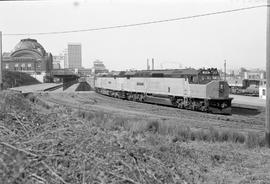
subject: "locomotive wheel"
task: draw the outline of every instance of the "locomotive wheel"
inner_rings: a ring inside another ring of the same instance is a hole
[[[184,105],[180,103],[176,106],[180,109],[184,109]]]
[[[140,97],[140,101],[142,102],[146,101],[144,99],[144,96],[142,94]]]
[[[136,94],[133,94],[133,101],[137,101]]]

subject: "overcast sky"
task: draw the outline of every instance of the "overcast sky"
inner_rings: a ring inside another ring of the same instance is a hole
[[[127,28],[77,33],[50,35],[7,36],[3,35],[3,52],[10,52],[21,39],[28,38],[33,38],[43,45],[47,52],[57,55],[66,48],[68,42],[81,42],[82,48],[83,67],[91,67],[95,59],[102,60],[109,70],[141,69],[146,69],[146,58],[154,58],[156,68],[183,67],[213,67],[222,68],[226,58],[228,68],[237,68],[241,67],[254,68],[265,68],[266,32],[266,7],[249,10],[185,20]],[[266,0],[177,0],[109,0],[101,0],[97,1],[83,0],[74,2],[70,0],[12,2],[0,2],[0,29],[3,34],[16,33],[27,33],[61,31],[102,27],[174,18],[218,11],[266,4]]]

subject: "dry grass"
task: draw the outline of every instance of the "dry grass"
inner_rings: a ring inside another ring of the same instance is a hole
[[[118,130],[117,127],[122,127],[126,126],[124,121],[120,119],[113,119],[106,113],[96,113],[77,111],[77,115],[82,117],[87,121],[83,121],[73,116],[73,109],[60,107],[56,109],[50,106],[51,113],[42,114],[42,112],[34,109],[31,104],[38,102],[33,98],[25,98],[19,94],[2,94],[5,96],[1,100],[1,113],[2,117],[0,124],[0,172],[1,182],[6,184],[11,183],[93,183],[146,183],[173,183],[178,180],[183,180],[174,178],[175,174],[168,172],[168,168],[151,161],[137,165],[138,159],[143,159],[141,155],[134,155],[139,153],[138,148],[133,146],[133,142],[129,137],[128,133],[125,137],[126,142],[121,142],[113,133]]]
[[[264,137],[263,137],[257,133],[252,132],[248,132],[247,138],[245,144],[246,142],[246,146],[249,148],[253,148],[265,146],[265,142]]]
[[[162,135],[168,135],[173,137],[173,141],[196,141],[219,142],[228,142],[246,144],[250,148],[259,147],[264,146],[263,138],[256,133],[251,132],[247,135],[240,132],[234,131],[230,129],[228,130],[218,130],[212,127],[205,129],[193,129],[190,127],[179,124],[176,122],[170,122],[155,120],[143,121],[145,120],[130,119],[111,115],[104,112],[80,112],[75,113],[79,117],[88,120],[93,120],[97,123],[96,125],[112,130],[120,130],[124,129],[133,133],[140,133],[145,132],[156,133]]]
[[[226,159],[240,160],[237,154],[230,157],[223,153],[208,153],[210,150],[203,151],[192,148],[186,143],[191,141],[218,142],[244,143],[250,148],[256,145],[263,146],[257,135],[250,133],[247,137],[237,132],[217,130],[213,128],[202,130],[193,129],[174,122],[159,121],[154,119],[143,121],[138,118],[123,118],[106,112],[84,111],[58,106],[50,106],[46,102],[42,103],[33,96],[26,98],[19,94],[0,93],[0,114],[0,174],[1,182],[6,184],[13,183],[92,183],[194,183],[223,182],[224,178],[218,178],[209,176],[213,164],[223,165]],[[47,113],[42,113],[36,106],[43,107]]]

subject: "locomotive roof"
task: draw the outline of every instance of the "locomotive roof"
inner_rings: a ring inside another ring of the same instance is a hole
[[[175,69],[157,70],[149,70],[131,71],[114,71],[109,73],[105,75],[104,74],[101,76],[110,76],[123,77],[127,76],[134,77],[171,77],[190,76],[195,76],[201,73],[206,74],[216,74],[217,70],[216,68],[201,69],[187,68],[185,69]]]

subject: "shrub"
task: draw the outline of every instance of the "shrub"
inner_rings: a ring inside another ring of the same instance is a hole
[[[219,141],[224,142],[229,141],[230,135],[230,133],[227,129],[226,131],[222,131],[220,134],[219,139]]]
[[[148,124],[150,122],[145,121],[138,120],[134,121],[127,121],[125,124],[125,130],[131,131],[133,133],[139,133],[143,132],[147,130]]]
[[[186,141],[190,140],[191,138],[191,131],[190,127],[186,126],[178,126],[177,131],[177,136],[181,138],[181,140]]]
[[[153,120],[153,121],[148,122],[146,129],[146,131],[150,131],[154,133],[159,132],[159,129],[160,125],[158,121],[157,120]]]
[[[246,146],[249,148],[254,148],[260,146],[260,142],[261,144],[262,142],[259,135],[257,134],[259,133],[252,132],[248,132],[246,143]]]
[[[231,135],[231,141],[234,143],[244,143],[245,141],[245,136],[241,133],[237,132],[233,132]]]
[[[219,134],[218,130],[217,130],[212,127],[209,128],[209,132],[211,139],[209,139],[213,142],[215,142],[219,140]]]

